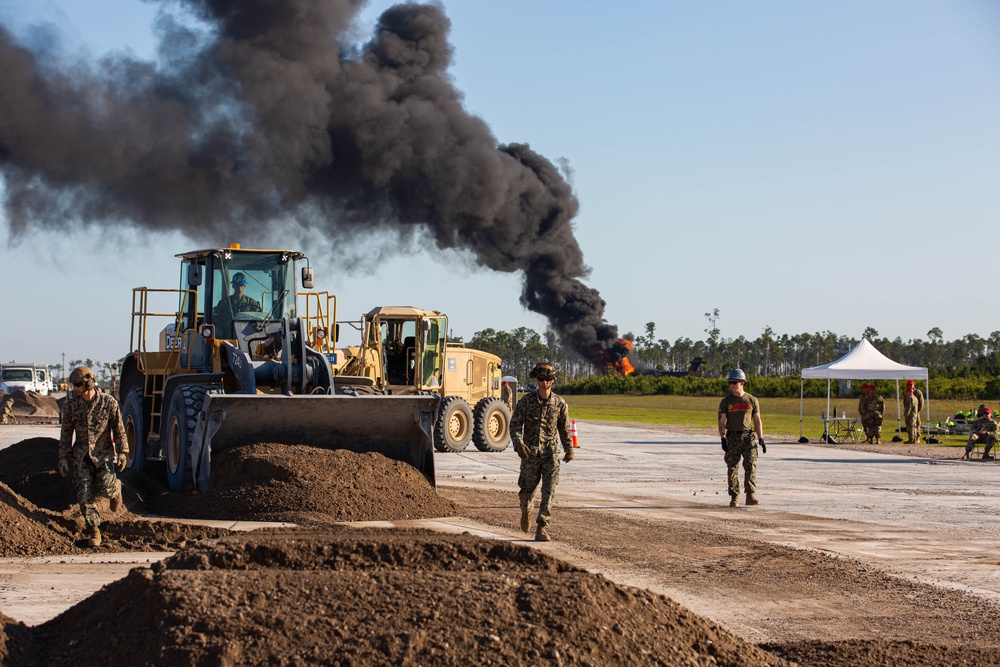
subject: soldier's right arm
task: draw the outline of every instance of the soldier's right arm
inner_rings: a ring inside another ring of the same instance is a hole
[[[517,403],[511,417],[510,426],[510,431],[512,443],[515,448],[523,443],[522,436],[526,405],[524,396]]]
[[[62,458],[68,455],[71,449],[74,430],[74,423],[71,416],[71,400],[66,400],[63,405],[61,411],[61,425],[59,449],[59,457]]]

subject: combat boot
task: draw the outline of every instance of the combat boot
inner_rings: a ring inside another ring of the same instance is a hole
[[[116,479],[116,485],[115,494],[110,498],[109,507],[110,511],[113,513],[117,512],[121,507],[123,498],[122,497],[121,481]]]
[[[739,502],[738,495],[732,494],[731,495],[731,499],[729,505],[731,507],[737,507],[739,506]]]
[[[759,501],[758,501],[753,493],[747,493],[746,498],[746,506],[754,506],[759,505]]]
[[[521,508],[520,523],[520,527],[521,531],[526,533],[529,532],[530,520],[529,514],[529,510],[526,506]]]
[[[544,525],[538,523],[535,537],[535,541],[542,542],[547,542],[552,540],[545,529]]]
[[[93,548],[100,546],[102,541],[102,537],[98,526],[95,526],[87,532],[87,546]]]

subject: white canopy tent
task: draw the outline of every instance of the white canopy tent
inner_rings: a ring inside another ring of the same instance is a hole
[[[800,442],[804,442],[802,431],[804,387],[804,379],[827,379],[827,409],[825,415],[830,417],[830,392],[833,379],[847,379],[896,380],[897,406],[897,420],[901,423],[899,380],[922,380],[926,383],[924,389],[927,418],[929,422],[929,395],[928,372],[926,368],[903,365],[889,359],[876,349],[867,339],[863,340],[844,356],[828,364],[803,369],[801,374],[800,393]]]

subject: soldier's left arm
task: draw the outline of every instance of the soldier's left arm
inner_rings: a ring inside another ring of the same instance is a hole
[[[572,448],[572,443],[569,429],[568,406],[565,400],[560,397],[560,402],[559,411],[557,419],[557,428],[563,449],[568,450]]]
[[[117,400],[111,398],[113,406],[110,412],[109,419],[114,437],[115,443],[118,445],[116,455],[125,454],[129,453],[129,445],[120,409]]]

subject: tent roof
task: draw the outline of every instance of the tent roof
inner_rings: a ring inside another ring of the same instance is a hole
[[[928,379],[928,372],[926,368],[903,365],[889,359],[876,349],[867,339],[863,339],[855,348],[836,361],[823,365],[803,369],[801,375],[804,379]]]

